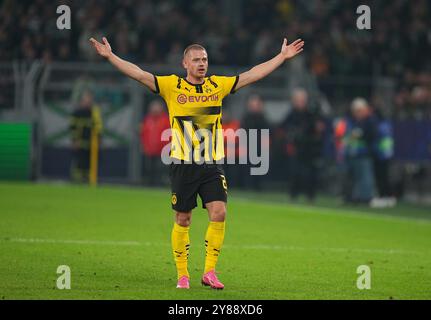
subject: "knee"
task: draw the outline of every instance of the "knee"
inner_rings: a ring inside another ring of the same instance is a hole
[[[175,220],[177,224],[181,226],[186,227],[190,226],[191,222],[191,213],[184,213],[176,212],[175,216]]]
[[[210,220],[214,222],[221,222],[225,221],[226,213],[226,207],[223,203],[223,205],[215,206],[210,210]]]

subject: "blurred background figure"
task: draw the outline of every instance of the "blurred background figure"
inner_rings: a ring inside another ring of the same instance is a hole
[[[378,198],[374,198],[371,203],[371,207],[393,207],[396,203],[396,199],[394,196],[394,191],[391,185],[390,176],[390,170],[392,159],[394,155],[394,147],[393,130],[391,121],[383,116],[383,114],[379,109],[375,109],[373,113],[377,123],[377,130],[373,153],[373,164],[374,176],[376,184]]]
[[[94,135],[100,136],[102,131],[102,121],[99,107],[95,104],[92,92],[87,90],[82,92],[77,108],[72,113],[70,121],[70,126],[72,145],[71,177],[72,181],[79,183],[89,182],[90,173],[91,153],[94,152],[98,152],[98,150],[94,150],[94,144],[92,149],[92,139],[94,139]],[[97,170],[97,168],[92,168],[93,170]],[[98,144],[95,148],[98,149]]]
[[[269,146],[266,142],[261,143],[261,133],[260,129],[266,129],[270,129],[270,125],[267,120],[263,111],[264,105],[262,98],[258,94],[254,94],[249,96],[247,101],[246,112],[241,122],[241,127],[247,130],[252,129],[259,129],[257,133],[257,154],[260,155],[262,154],[262,148],[269,148]],[[262,188],[262,183],[265,176],[254,176],[250,175],[250,169],[251,165],[240,165],[239,168],[243,169],[242,175],[245,180],[247,188],[248,187],[255,191],[260,191]],[[251,148],[250,144],[249,142],[248,147]],[[250,137],[249,132],[247,137]]]
[[[168,114],[164,110],[164,106],[160,100],[154,100],[149,104],[148,113],[142,120],[140,128],[140,136],[141,146],[144,157],[144,181],[151,186],[160,186],[166,183],[166,169],[161,160],[161,154],[163,147],[170,141],[162,141],[161,138],[163,131],[170,128],[169,118]]]
[[[285,141],[285,146],[288,162],[290,186],[289,191],[291,198],[294,200],[302,193],[306,195],[310,201],[314,201],[316,194],[318,183],[318,168],[322,155],[324,139],[324,134],[326,125],[322,118],[309,110],[308,93],[302,88],[296,88],[292,94],[292,110],[281,124],[281,129],[283,130]]]
[[[372,199],[374,195],[374,189],[373,152],[375,144],[377,140],[377,128],[375,118],[373,118],[368,102],[362,98],[355,98],[351,104],[351,114],[347,119],[343,141],[344,145],[344,157],[347,168],[346,185],[344,198],[345,202],[360,203],[369,203]]]

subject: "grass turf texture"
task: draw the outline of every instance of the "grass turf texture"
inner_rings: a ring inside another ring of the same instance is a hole
[[[106,186],[97,188],[65,185],[4,183],[0,185],[0,299],[431,299],[431,214],[424,208],[402,205],[395,209],[375,210],[337,206],[330,200],[320,200],[316,206],[288,203],[283,196],[234,193],[229,196],[226,242],[218,263],[219,277],[226,286],[224,291],[216,291],[200,285],[204,259],[204,236],[208,222],[206,212],[199,208],[194,211],[191,233],[189,268],[191,275],[191,290],[176,290],[176,273],[170,247],[172,220],[169,191]],[[371,267],[371,290],[356,289],[357,267],[366,264]],[[57,271],[58,265],[68,265],[71,269],[71,290],[56,289]]]

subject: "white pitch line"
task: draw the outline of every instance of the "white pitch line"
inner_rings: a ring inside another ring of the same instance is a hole
[[[348,252],[367,253],[372,253],[395,254],[427,254],[424,252],[410,251],[395,249],[373,249],[353,248],[331,247],[309,247],[287,246],[255,245],[233,246],[226,245],[223,247],[229,247],[235,249],[235,248],[246,249],[255,249],[260,250],[258,249],[269,250],[279,250],[302,251],[322,251],[339,252],[343,252],[350,253]]]
[[[63,244],[80,244],[101,245],[105,245],[134,246],[138,246],[143,244],[136,241],[114,241],[92,240],[64,240],[50,239],[28,238],[12,238],[8,239],[2,239],[3,243],[8,241],[12,242],[31,243],[40,243]]]
[[[291,246],[269,245],[260,244],[254,245],[231,245],[227,244],[222,247],[227,249],[252,250],[299,251],[310,251],[333,252],[358,253],[369,253],[392,254],[407,254],[429,255],[430,252],[411,251],[396,249],[378,249],[356,248],[332,247],[309,247]],[[51,239],[29,238],[2,238],[0,241],[3,242],[30,243],[67,244],[98,245],[125,246],[157,246],[170,247],[170,243],[137,242],[139,241],[121,241],[99,240],[69,240]]]

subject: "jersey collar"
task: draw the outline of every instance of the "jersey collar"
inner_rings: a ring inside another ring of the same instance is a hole
[[[195,86],[199,86],[203,85],[206,81],[206,77],[205,77],[202,83],[196,83],[196,84],[189,82],[186,78],[182,78],[184,81],[190,85]]]

